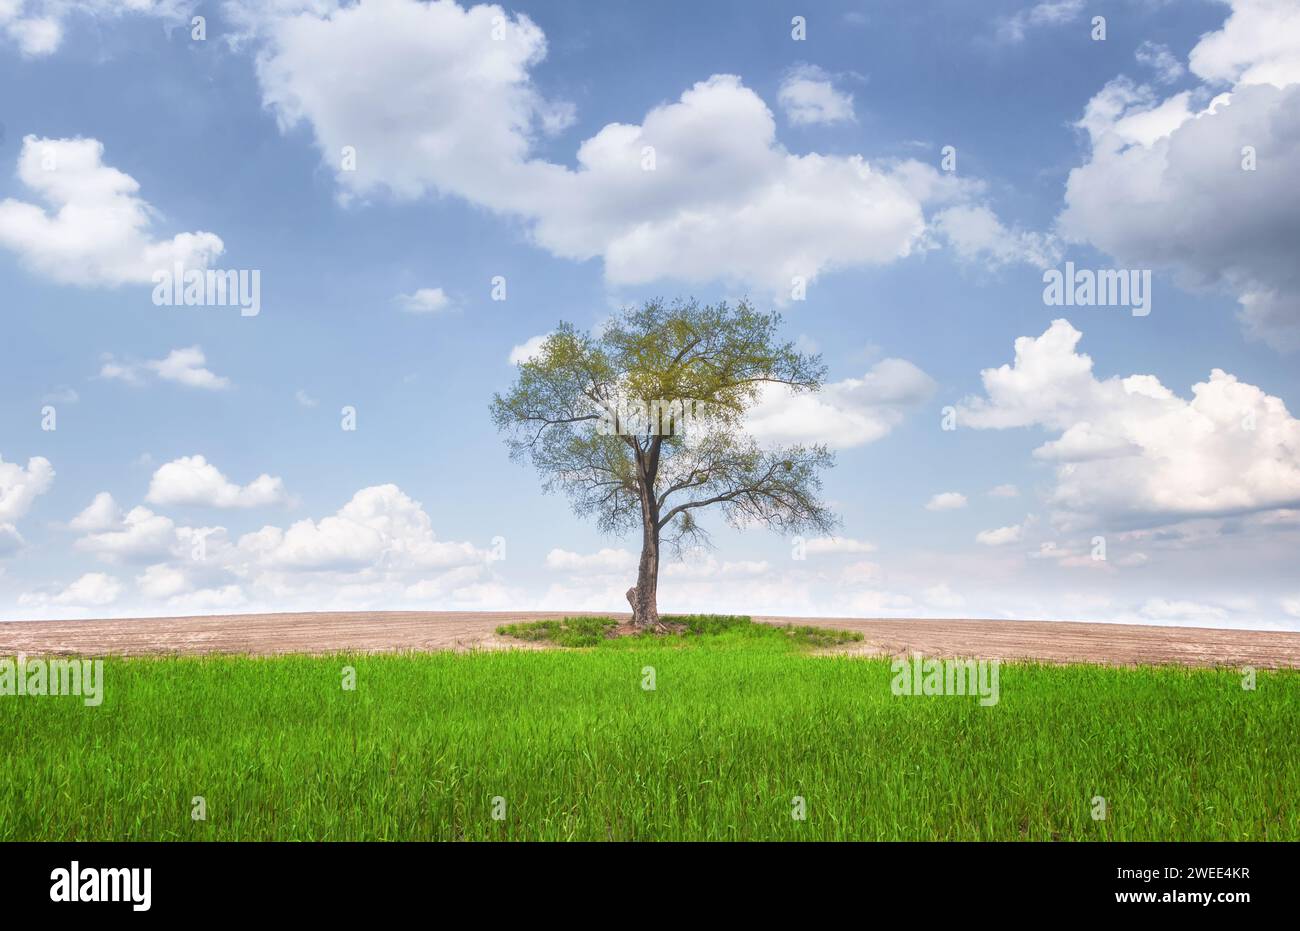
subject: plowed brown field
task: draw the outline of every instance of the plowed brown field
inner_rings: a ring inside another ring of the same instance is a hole
[[[492,649],[520,645],[495,635],[498,624],[563,616],[563,612],[331,612],[101,620],[0,622],[0,654],[130,655],[219,653],[258,654]],[[770,623],[804,623],[862,631],[865,640],[847,650],[861,654],[949,656],[1118,664],[1177,664],[1300,668],[1300,633],[1065,622],[968,620],[756,617]]]

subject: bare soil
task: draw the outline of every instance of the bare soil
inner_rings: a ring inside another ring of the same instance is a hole
[[[565,612],[332,612],[97,620],[0,622],[0,655],[44,655],[271,654],[543,648],[494,634],[497,625],[563,617]],[[789,623],[861,631],[865,641],[834,649],[838,653],[899,656],[917,652],[928,656],[1116,664],[1170,664],[1300,668],[1300,633],[1044,621],[820,618],[764,617],[754,620],[783,624]]]

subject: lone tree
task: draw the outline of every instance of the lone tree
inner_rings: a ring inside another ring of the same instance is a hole
[[[797,391],[819,390],[825,373],[819,357],[797,353],[792,343],[778,341],[779,315],[756,312],[749,304],[702,306],[693,301],[671,304],[654,301],[622,312],[596,333],[581,332],[562,322],[532,359],[520,364],[516,382],[506,395],[495,394],[490,410],[499,430],[506,432],[512,459],[528,459],[543,474],[545,491],[564,490],[578,515],[594,515],[602,532],[621,533],[640,528],[642,543],[636,586],[627,592],[635,626],[658,626],[657,585],[662,543],[679,555],[684,545],[706,543],[709,537],[696,520],[698,510],[715,505],[732,526],[764,525],[782,534],[831,530],[837,520],[818,498],[820,470],[833,465],[833,455],[823,446],[761,447],[744,428],[745,414],[759,399],[762,386],[776,383]]]

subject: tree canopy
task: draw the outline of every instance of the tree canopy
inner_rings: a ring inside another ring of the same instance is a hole
[[[734,527],[761,525],[782,534],[832,530],[836,519],[818,497],[821,470],[833,465],[833,456],[824,445],[774,447],[759,443],[746,429],[746,417],[770,385],[797,392],[819,390],[825,373],[819,356],[803,354],[777,337],[781,316],[756,311],[746,302],[703,306],[692,300],[665,304],[659,300],[621,312],[593,334],[562,322],[532,358],[522,363],[512,389],[493,398],[492,415],[515,459],[528,461],[541,473],[545,490],[567,493],[577,514],[595,519],[600,530],[614,534],[642,531],[642,554],[637,586],[628,592],[636,624],[657,622],[656,589],[661,541],[679,552],[684,545],[708,543],[708,533],[698,520],[700,509],[714,508]]]

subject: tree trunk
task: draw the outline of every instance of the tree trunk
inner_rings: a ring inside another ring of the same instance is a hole
[[[638,568],[637,586],[628,590],[627,597],[632,609],[632,624],[645,630],[659,625],[657,606],[657,579],[659,564],[659,549],[658,530],[651,523],[645,529],[643,536],[643,546]]]

